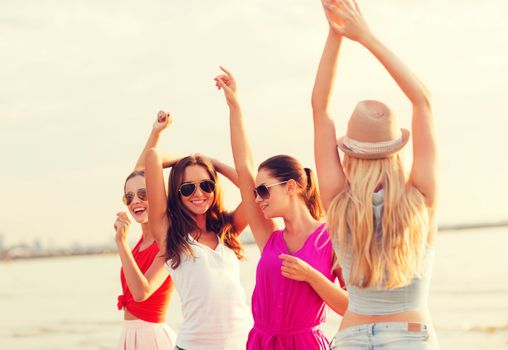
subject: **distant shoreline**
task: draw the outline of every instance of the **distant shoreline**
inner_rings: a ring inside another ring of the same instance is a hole
[[[475,229],[484,228],[497,228],[508,227],[508,220],[504,220],[506,221],[489,222],[485,223],[474,223],[458,224],[444,225],[440,225],[438,228],[438,232],[456,231],[463,230]]]
[[[15,253],[16,247],[7,249],[0,252],[0,263],[6,263],[17,260],[42,259],[49,258],[66,257],[95,255],[111,255],[117,253],[115,246],[107,247],[101,246],[101,247],[81,249],[77,250],[69,249],[56,249],[51,251],[47,251],[37,253],[28,247],[25,247],[22,253],[16,252]],[[508,220],[504,221],[485,223],[457,224],[445,225],[441,225],[437,228],[439,232],[464,231],[478,229],[487,229],[508,227]],[[246,245],[254,244],[255,243],[251,233],[243,235],[242,243]]]
[[[70,251],[62,252],[58,251],[39,254],[26,255],[14,256],[9,256],[4,254],[0,255],[0,263],[8,263],[12,261],[25,260],[31,260],[52,258],[67,257],[87,256],[108,255],[113,255],[117,253],[116,249],[99,249],[101,250],[84,252],[76,251],[77,252]]]

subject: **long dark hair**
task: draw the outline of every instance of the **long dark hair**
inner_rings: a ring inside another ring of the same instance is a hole
[[[208,159],[198,155],[192,155],[181,159],[173,166],[170,172],[168,182],[168,190],[167,213],[169,221],[166,243],[166,259],[171,261],[171,266],[174,270],[180,265],[182,252],[194,257],[188,233],[195,231],[200,231],[193,213],[186,208],[183,204],[180,197],[179,189],[182,184],[185,170],[188,166],[195,165],[202,166],[208,173],[211,180],[215,182],[214,200],[206,213],[206,230],[216,233],[222,242],[234,251],[238,259],[243,259],[243,248],[238,239],[239,234],[233,224],[233,219],[232,214],[226,211],[223,202],[223,197],[222,190],[217,173],[212,164]]]
[[[267,159],[259,165],[258,170],[264,169],[268,170],[271,175],[280,181],[285,181],[294,180],[297,184],[300,190],[301,195],[312,217],[317,220],[321,219],[324,215],[324,211],[319,194],[314,173],[310,168],[304,168],[302,164],[296,159],[287,155],[278,155]]]

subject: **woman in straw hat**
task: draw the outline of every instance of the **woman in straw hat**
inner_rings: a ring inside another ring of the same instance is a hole
[[[427,300],[433,253],[433,239],[435,234],[434,211],[436,204],[436,148],[432,114],[428,91],[402,61],[377,39],[369,29],[355,0],[323,1],[330,26],[328,37],[321,59],[312,96],[314,122],[316,163],[321,195],[327,214],[330,233],[338,261],[342,267],[350,300],[338,333],[333,342],[332,349],[431,349],[437,346],[427,307]],[[360,101],[349,119],[346,135],[336,141],[334,124],[328,113],[328,103],[336,69],[338,53],[344,37],[357,42],[373,54],[386,69],[412,104],[412,125],[413,161],[410,175],[405,175],[399,152],[409,140],[410,131],[398,128],[396,118],[386,105],[377,101]],[[345,154],[341,163],[337,146]]]

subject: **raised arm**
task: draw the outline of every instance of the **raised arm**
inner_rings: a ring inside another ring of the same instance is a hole
[[[412,104],[412,130],[413,152],[413,162],[409,180],[410,184],[416,187],[424,196],[428,207],[433,208],[435,203],[436,195],[437,150],[435,137],[434,124],[429,92],[423,84],[405,64],[370,31],[355,0],[346,1],[338,0],[340,8],[328,4],[328,8],[341,17],[344,22],[343,26],[332,24],[333,29],[339,34],[358,42],[371,52],[385,68]]]
[[[255,201],[253,193],[255,185],[252,155],[244,127],[241,108],[236,95],[236,83],[233,76],[225,69],[221,67],[225,74],[219,76],[215,78],[218,88],[223,90],[230,113],[230,133],[232,150],[236,171],[238,175],[238,183],[247,220],[259,249],[262,251],[269,237],[276,227],[273,220],[265,218],[259,206]]]
[[[166,249],[166,237],[169,224],[169,220],[167,216],[167,198],[166,189],[164,181],[162,160],[156,149],[151,148],[146,151],[145,166],[145,176],[147,195],[147,199],[149,204],[148,219],[149,226],[152,234],[156,240],[162,255],[165,255]]]
[[[162,165],[164,169],[172,167],[181,159],[182,159],[182,156],[180,155],[175,154],[166,152],[160,152],[159,155],[161,159],[162,163]]]
[[[314,148],[316,167],[321,198],[326,211],[333,198],[345,188],[346,184],[346,180],[339,156],[337,146],[335,125],[329,114],[328,108],[337,66],[338,56],[342,41],[342,36],[338,35],[330,29],[328,33],[328,37],[325,45],[319,65],[312,94],[312,102],[314,129]],[[328,19],[332,17],[328,10],[324,9]]]
[[[239,187],[238,176],[236,170],[232,167],[218,160],[213,158],[209,158],[217,171],[224,176],[230,181],[237,187]],[[237,232],[242,233],[248,224],[245,206],[242,201],[233,212],[233,223]]]
[[[172,122],[172,118],[170,114],[163,111],[159,111],[156,120],[153,125],[151,132],[145,145],[137,161],[135,166],[135,170],[143,170],[145,167],[145,156],[148,149],[157,147],[161,132],[169,126]],[[168,160],[171,160],[172,156],[168,155]]]
[[[236,186],[238,187],[238,176],[236,170],[232,167],[224,163],[217,159],[213,158],[209,158],[217,172],[218,172],[224,176]]]
[[[139,302],[145,300],[153,294],[162,284],[169,275],[164,266],[165,261],[164,257],[160,256],[156,257],[144,275],[139,268],[126,241],[126,237],[130,226],[130,220],[125,212],[119,212],[117,216],[114,226],[116,232],[115,239],[120,257],[125,278],[130,291],[135,301]]]

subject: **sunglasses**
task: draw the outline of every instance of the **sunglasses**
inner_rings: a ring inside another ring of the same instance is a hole
[[[273,184],[268,185],[264,185],[264,184],[258,186],[253,190],[254,194],[255,197],[259,196],[261,199],[265,200],[270,198],[270,194],[269,189],[270,188],[274,186],[284,184],[290,181],[288,180],[289,181],[285,181]]]
[[[146,190],[145,188],[141,188],[137,190],[136,193],[132,192],[128,192],[124,194],[123,199],[123,203],[126,205],[130,205],[134,199],[136,195],[140,200],[145,201],[147,200],[147,195]]]
[[[179,191],[184,197],[188,197],[192,195],[196,190],[197,186],[198,183],[200,188],[203,192],[210,193],[212,193],[215,189],[215,185],[214,181],[210,180],[201,180],[203,181],[192,183],[185,183],[180,186]]]

